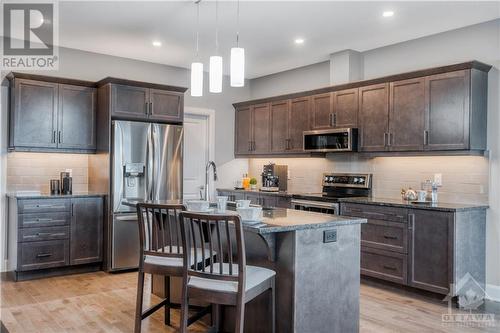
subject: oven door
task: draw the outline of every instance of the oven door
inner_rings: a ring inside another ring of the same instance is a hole
[[[339,204],[337,203],[321,202],[317,201],[301,200],[293,200],[291,201],[293,209],[327,214],[334,215],[339,215]]]
[[[334,152],[353,151],[357,151],[357,145],[358,133],[357,129],[351,128],[344,128],[342,129],[335,129],[311,131],[307,131],[303,132],[304,144],[304,150],[312,152]]]

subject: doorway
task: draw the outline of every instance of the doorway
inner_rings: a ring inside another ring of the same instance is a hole
[[[186,107],[184,118],[184,151],[183,184],[183,199],[200,199],[204,193],[205,179],[205,168],[208,162],[214,159],[215,137],[215,111],[210,109],[194,108]],[[213,179],[209,179],[209,188],[213,190]]]

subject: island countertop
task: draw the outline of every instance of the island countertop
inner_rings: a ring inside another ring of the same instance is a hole
[[[325,228],[336,227],[338,226],[367,223],[367,220],[363,218],[350,217],[324,214],[320,213],[281,208],[263,209],[263,220],[258,222],[243,222],[243,229],[260,234],[267,234],[281,232],[286,232],[299,230]],[[181,201],[176,200],[172,201],[148,201],[148,203],[167,204],[177,204]],[[229,206],[224,214],[232,215],[237,214],[234,207]],[[139,201],[127,201],[122,203],[128,206],[135,207]],[[218,215],[222,214],[215,212],[209,214]]]

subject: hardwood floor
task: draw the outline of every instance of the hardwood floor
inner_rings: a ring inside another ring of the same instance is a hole
[[[6,328],[12,332],[133,332],[137,273],[113,274],[98,272],[93,273],[21,282],[2,281],[0,291],[0,318]],[[496,327],[483,328],[443,327],[441,319],[442,314],[448,311],[447,305],[438,299],[367,281],[361,285],[361,309],[360,332],[500,332],[500,312],[498,304],[490,304],[484,312],[495,313]],[[159,311],[142,323],[142,332],[175,332],[176,330],[163,324],[163,311]],[[191,327],[190,332],[205,332],[208,328],[201,323],[197,323]],[[145,303],[150,304],[159,301],[155,296],[150,297],[145,293]],[[179,319],[177,311],[173,315],[173,322],[176,327]]]

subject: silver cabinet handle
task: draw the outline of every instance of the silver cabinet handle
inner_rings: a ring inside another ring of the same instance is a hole
[[[429,143],[429,137],[428,133],[429,134],[428,130],[424,130],[424,145],[428,145]]]
[[[252,142],[250,141],[248,141],[248,151],[251,151],[252,149]]]
[[[149,115],[152,115],[153,113],[153,102],[148,103],[150,104],[150,108]]]
[[[58,131],[58,143],[62,143],[61,132],[62,131]]]
[[[145,110],[144,111],[146,115],[147,115],[149,111],[148,112],[149,104],[147,101],[145,104]]]
[[[392,145],[392,141],[393,135],[391,132],[388,132],[388,146],[391,146]]]
[[[50,253],[40,253],[42,254],[37,254],[36,257],[38,258],[49,257],[53,255]]]
[[[52,143],[56,143],[56,132],[54,129],[52,137]]]
[[[337,115],[335,112],[333,115],[333,126],[337,126]]]
[[[388,146],[387,143],[387,132],[384,132],[384,146],[387,147]]]

